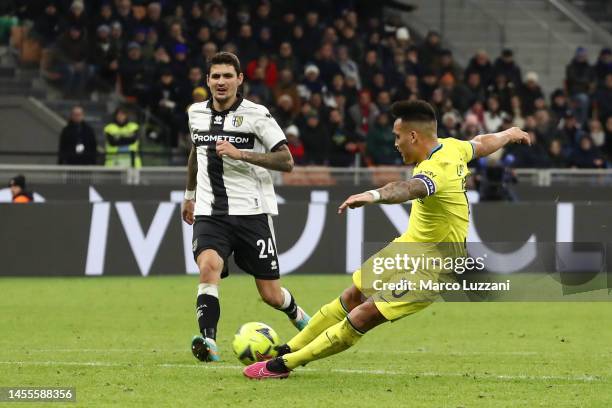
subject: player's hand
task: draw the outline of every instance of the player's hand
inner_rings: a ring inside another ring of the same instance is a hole
[[[181,212],[183,221],[192,226],[195,220],[194,215],[194,211],[195,201],[193,200],[183,200],[181,207]]]
[[[216,151],[218,156],[221,157],[226,156],[235,160],[241,160],[242,156],[242,152],[229,142],[227,141],[218,141],[216,145]]]
[[[338,214],[342,214],[347,207],[351,209],[361,207],[367,204],[373,203],[374,199],[373,195],[367,192],[357,194],[349,197],[339,206],[338,210]]]
[[[510,128],[506,131],[509,137],[511,143],[524,144],[531,145],[531,139],[528,133],[524,131],[517,127],[513,127],[511,128]]]

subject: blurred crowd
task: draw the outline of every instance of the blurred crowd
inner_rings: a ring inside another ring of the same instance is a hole
[[[507,48],[497,57],[478,50],[465,68],[457,64],[450,49],[444,49],[440,35],[433,30],[420,40],[400,21],[398,12],[383,20],[381,2],[316,0],[307,2],[267,1],[170,1],[120,0],[64,1],[35,0],[16,3],[18,16],[33,21],[33,34],[55,55],[47,68],[67,95],[84,96],[96,92],[119,92],[129,102],[148,109],[171,128],[168,143],[172,146],[188,146],[186,108],[192,103],[209,98],[205,80],[208,59],[220,50],[237,53],[245,76],[244,97],[267,106],[287,135],[296,163],[337,166],[402,164],[393,146],[392,121],[388,111],[394,100],[425,99],[438,111],[439,136],[468,140],[479,133],[495,132],[515,125],[530,132],[534,146],[512,146],[493,159],[512,167],[563,167],[598,168],[612,165],[612,51],[604,47],[592,64],[586,50],[579,47],[567,65],[565,82],[547,96],[541,88],[537,72],[523,72],[514,59],[513,50]]]

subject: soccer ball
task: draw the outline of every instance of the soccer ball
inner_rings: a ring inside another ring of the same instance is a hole
[[[268,360],[276,357],[277,353],[275,349],[280,343],[278,334],[269,326],[263,323],[257,322],[250,322],[241,326],[235,335],[232,344],[234,353],[243,364],[248,365],[260,361]]]

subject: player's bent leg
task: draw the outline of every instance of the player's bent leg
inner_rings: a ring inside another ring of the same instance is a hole
[[[196,262],[200,271],[200,282],[198,286],[198,291],[196,305],[196,313],[201,336],[195,336],[192,340],[192,352],[197,359],[201,361],[219,361],[220,359],[216,342],[216,332],[220,314],[220,308],[218,294],[218,284],[220,280],[224,264],[223,260],[215,250],[211,249],[206,249],[197,256]]]
[[[285,313],[295,327],[301,330],[308,324],[310,317],[300,306],[298,306],[293,295],[285,288],[280,286],[280,279],[255,279],[257,288],[262,299],[269,305]]]
[[[352,285],[343,292],[340,297],[321,307],[317,313],[315,313],[306,327],[284,345],[279,347],[279,356],[287,353],[299,350],[309,343],[325,330],[343,320],[348,313],[363,302],[363,296],[356,286]]]
[[[259,379],[272,378],[285,378],[291,370],[301,365],[339,353],[351,347],[368,331],[387,320],[380,312],[373,302],[369,301],[363,303],[352,310],[346,318],[326,330],[315,339],[300,350],[266,362],[256,363],[245,368],[243,372],[246,377]]]

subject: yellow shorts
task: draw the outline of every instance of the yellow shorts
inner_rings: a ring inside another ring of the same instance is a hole
[[[373,274],[362,281],[362,268],[355,270],[352,276],[354,285],[368,298],[372,298],[379,312],[389,321],[394,321],[420,311],[433,303],[439,296],[441,291],[433,289],[423,288],[420,282],[448,282],[454,280],[454,275],[438,268],[420,268],[409,273],[404,270],[381,274],[378,286],[384,281],[386,283],[404,281],[413,283],[415,289],[409,290],[377,290],[372,284],[372,280],[376,278]],[[392,257],[404,248],[408,251],[429,256],[440,256],[438,249],[416,243],[409,243],[405,247],[395,245],[407,243],[400,237],[366,261],[362,267],[369,268],[374,257]]]

